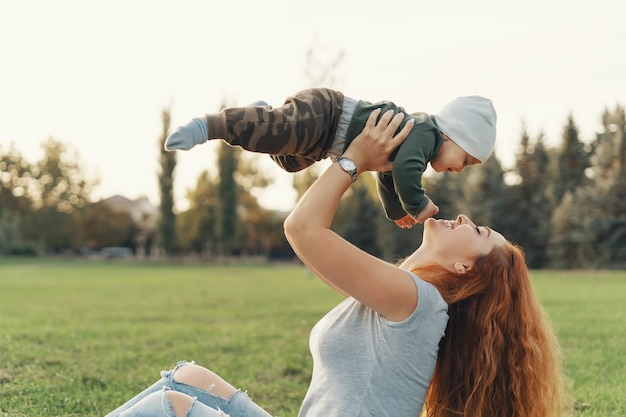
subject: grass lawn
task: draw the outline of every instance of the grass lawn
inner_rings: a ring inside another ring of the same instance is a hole
[[[157,379],[161,369],[169,369],[180,359],[193,360],[218,372],[236,386],[247,390],[253,399],[277,417],[295,417],[309,381],[312,366],[308,348],[308,334],[315,322],[341,298],[300,266],[241,265],[237,266],[143,264],[76,260],[0,259],[0,413],[7,416],[102,416]],[[573,272],[533,271],[533,283],[559,335],[564,349],[566,370],[570,392],[577,403],[576,416],[610,417],[626,415],[626,272]]]

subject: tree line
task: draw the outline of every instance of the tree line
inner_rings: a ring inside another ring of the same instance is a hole
[[[79,156],[60,141],[50,138],[43,143],[44,155],[40,161],[29,162],[13,147],[7,151],[0,150],[0,254],[25,255],[72,253],[112,246],[121,246],[144,250],[146,255],[211,257],[228,256],[262,256],[274,259],[294,257],[281,230],[286,213],[268,210],[259,205],[255,195],[272,181],[256,167],[259,155],[242,155],[241,149],[222,144],[217,149],[217,174],[201,173],[194,188],[187,192],[188,209],[177,214],[174,209],[173,188],[177,153],[164,152],[163,144],[170,130],[170,113],[165,109],[162,114],[162,133],[154,145],[160,148],[158,181],[160,194],[157,225],[147,226],[124,211],[110,206],[104,201],[92,201],[90,194],[95,184],[85,178],[80,168]],[[613,110],[605,109],[601,116],[602,128],[591,141],[582,141],[573,116],[568,117],[558,146],[547,147],[543,133],[532,138],[523,127],[513,167],[505,169],[495,154],[485,163],[459,173],[427,174],[424,186],[429,196],[442,209],[437,217],[451,218],[463,212],[481,224],[489,225],[525,250],[529,266],[535,268],[626,268],[626,124],[623,106],[617,105]],[[385,217],[378,200],[373,175],[362,175],[345,196],[332,227],[338,233],[370,253],[392,261],[408,256],[421,242],[421,224],[410,230],[399,229]],[[300,196],[315,179],[320,168],[315,166],[293,176],[293,185]]]

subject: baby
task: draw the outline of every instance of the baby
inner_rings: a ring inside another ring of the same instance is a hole
[[[233,146],[239,146],[249,151],[269,154],[276,163],[288,172],[295,172],[306,168],[318,161],[328,157],[341,162],[342,168],[357,178],[350,161],[340,157],[350,143],[362,130],[371,112],[379,108],[382,114],[389,110],[405,114],[399,130],[408,122],[414,125],[408,137],[389,158],[393,161],[392,171],[377,174],[377,187],[379,196],[387,217],[403,228],[409,228],[436,214],[439,210],[426,194],[422,186],[422,176],[429,163],[436,172],[456,171],[461,172],[465,167],[485,162],[495,147],[497,115],[491,100],[480,96],[460,97],[446,104],[439,112],[432,115],[420,112],[409,114],[401,107],[387,101],[372,103],[351,98],[338,91],[324,88],[314,88],[302,91],[287,99],[281,107],[273,108],[263,101],[244,107],[226,108],[220,112],[199,117],[180,127],[166,139],[165,150],[187,150],[210,139],[221,139]]]

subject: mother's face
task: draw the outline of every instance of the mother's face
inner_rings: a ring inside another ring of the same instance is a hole
[[[429,218],[424,224],[424,236],[422,246],[429,250],[435,261],[445,266],[451,264],[454,269],[470,268],[478,257],[487,254],[496,246],[505,244],[506,240],[501,234],[487,227],[474,224],[469,217],[461,214],[454,220],[446,220]]]

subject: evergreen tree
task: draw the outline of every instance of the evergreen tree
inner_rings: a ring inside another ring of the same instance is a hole
[[[222,254],[227,255],[234,255],[238,248],[236,244],[237,240],[239,223],[239,188],[235,178],[239,163],[240,148],[230,146],[220,141],[217,153],[218,157],[217,161],[219,176],[219,181],[217,185],[217,194],[219,202],[219,225],[220,247]]]
[[[380,249],[381,257],[389,262],[396,263],[400,261],[413,252],[421,243],[422,239],[423,225],[419,224],[413,225],[412,229],[403,229],[398,227],[394,222],[387,218],[378,195],[375,176],[371,175],[369,181],[364,183],[368,190],[376,208],[374,220],[369,221],[369,227],[375,226],[376,234],[376,245]],[[423,184],[430,190],[430,178],[423,178]]]
[[[250,154],[248,158],[242,158],[241,148],[231,146],[221,141],[215,142],[218,172],[216,178],[210,177],[208,172],[203,172],[199,179],[195,190],[189,192],[187,196],[191,207],[180,216],[179,230],[182,246],[185,250],[192,250],[200,255],[212,255],[219,254],[227,256],[245,254],[268,253],[274,241],[274,235],[278,233],[282,234],[282,221],[278,225],[275,215],[260,207],[254,193],[270,185],[272,180],[257,169],[255,163],[259,156]],[[268,231],[270,224],[273,229]]]
[[[333,228],[348,241],[363,250],[375,256],[380,256],[381,252],[377,242],[377,233],[374,219],[381,214],[377,203],[372,196],[365,182],[368,180],[372,181],[372,176],[361,175],[360,181],[352,185],[350,192],[341,200],[341,212],[338,213],[333,224]]]
[[[626,127],[624,108],[618,106],[613,114],[606,110],[602,118],[603,124],[603,131],[598,134],[593,144],[594,153],[591,159],[592,163],[592,181],[590,185],[581,188],[576,195],[576,207],[581,233],[576,234],[577,242],[580,247],[580,257],[585,266],[598,268],[617,267],[624,267],[626,263]]]
[[[558,150],[553,170],[553,176],[554,180],[552,185],[551,194],[555,204],[559,204],[564,194],[568,192],[574,193],[576,189],[587,183],[586,170],[590,165],[589,160],[589,151],[585,145],[579,138],[578,129],[571,114],[570,114],[566,125],[563,130],[561,146]]]
[[[177,252],[178,244],[176,234],[176,219],[174,211],[174,201],[173,192],[174,172],[176,165],[176,152],[167,152],[164,147],[167,138],[169,134],[171,116],[169,110],[162,110],[162,133],[159,140],[160,164],[160,172],[158,177],[160,196],[160,203],[159,207],[160,215],[160,219],[157,233],[160,245],[168,256]]]
[[[551,221],[548,256],[549,254],[549,265],[560,268],[573,268],[582,267],[584,263],[581,257],[582,243],[585,239],[581,233],[580,222],[581,213],[579,205],[580,189],[589,183],[586,172],[590,165],[590,153],[586,146],[580,141],[577,128],[571,114],[563,131],[561,146],[553,153],[551,174],[553,179],[549,187],[549,193],[553,206]]]
[[[190,208],[179,216],[178,229],[177,235],[179,236],[181,247],[186,250],[191,250],[200,256],[205,255],[215,255],[219,245],[218,220],[219,203],[217,193],[217,180],[213,178],[209,175],[208,171],[204,171],[198,178],[195,189],[188,191],[187,198],[190,204]]]
[[[277,242],[277,236],[279,242],[287,242],[281,227],[285,216],[278,216],[260,206],[255,194],[271,184],[273,180],[262,173],[257,167],[258,155],[252,154],[245,154],[240,158],[235,178],[238,184],[239,202],[239,222],[237,244],[245,254],[256,255],[262,254],[267,255]]]
[[[306,59],[304,67],[305,75],[312,87],[317,86],[322,86],[332,88],[336,81],[336,72],[342,63],[345,56],[344,51],[340,51],[333,57],[329,60],[324,60],[320,58],[316,52],[314,47],[310,46],[306,52]],[[314,164],[303,171],[295,172],[292,183],[297,193],[298,201],[300,198],[319,176],[320,172],[320,164]]]
[[[380,249],[382,258],[393,263],[397,263],[409,255],[421,245],[423,233],[423,224],[415,224],[411,229],[401,229],[393,222],[386,218],[382,207],[379,207],[375,220],[369,223],[376,226],[376,241],[377,245]]]
[[[438,218],[449,219],[454,219],[458,214],[463,213],[466,208],[463,204],[461,197],[463,193],[463,188],[467,185],[465,175],[452,175],[452,173],[436,173],[427,177],[423,175],[423,185],[429,197],[439,208]],[[464,213],[469,215],[470,213]]]
[[[551,220],[551,228],[553,232],[551,236],[547,253],[549,260],[549,266],[562,269],[569,268],[574,268],[578,266],[576,260],[577,246],[571,237],[571,232],[576,225],[573,222],[571,211],[573,207],[573,196],[571,192],[567,192],[563,197],[560,205],[555,208]]]
[[[624,108],[618,105],[614,112],[605,111],[602,117],[603,130],[597,134],[596,138],[592,145],[593,149],[593,154],[591,158],[594,183],[606,189],[611,187],[614,183],[624,180],[624,171],[626,168],[626,139],[624,129],[626,129],[624,118],[625,118],[625,112]]]
[[[456,195],[457,200],[456,204],[460,212],[469,215],[476,224],[487,225],[507,235],[510,227],[507,216],[509,212],[504,209],[508,194],[508,188],[504,182],[504,171],[497,157],[493,155],[482,164],[465,169],[462,175],[454,177],[461,187],[461,193]]]
[[[541,133],[533,145],[525,129],[524,129],[516,157],[516,164],[514,170],[518,177],[519,181],[516,185],[512,186],[507,201],[508,210],[515,219],[516,225],[512,225],[511,232],[507,237],[524,248],[528,265],[533,268],[539,268],[545,265],[546,259],[547,240],[549,236],[552,207],[547,188],[549,181],[548,175],[549,161],[549,155],[543,144],[543,137]]]

